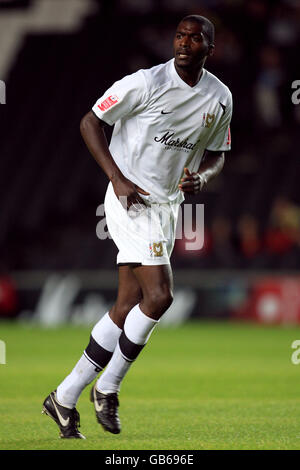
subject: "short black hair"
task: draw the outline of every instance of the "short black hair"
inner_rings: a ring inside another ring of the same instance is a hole
[[[207,37],[209,41],[209,44],[212,45],[214,44],[215,32],[215,28],[212,22],[205,17],[198,15],[188,15],[181,20],[180,23],[187,21],[193,21],[198,23],[202,25],[203,27],[203,32]]]

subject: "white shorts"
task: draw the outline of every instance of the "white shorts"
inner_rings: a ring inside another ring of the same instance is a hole
[[[176,203],[149,204],[141,209],[136,210],[132,208],[128,210],[125,209],[115,194],[111,183],[109,183],[106,194],[104,203],[106,219],[106,223],[111,237],[119,250],[117,257],[117,265],[127,264],[156,265],[169,264],[172,251],[174,246],[176,233],[176,227],[179,209],[180,204]]]

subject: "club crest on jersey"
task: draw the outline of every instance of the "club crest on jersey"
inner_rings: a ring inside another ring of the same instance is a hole
[[[163,246],[162,242],[153,242],[155,243],[150,244],[152,243],[149,244],[150,256],[153,257],[159,257],[163,256]]]
[[[215,114],[203,113],[202,123],[201,127],[203,127],[210,128],[213,123],[215,119]]]
[[[117,96],[118,95],[110,95],[110,96],[103,101],[103,102],[98,105],[98,107],[102,112],[106,111],[110,108],[117,103],[118,103],[119,99]]]

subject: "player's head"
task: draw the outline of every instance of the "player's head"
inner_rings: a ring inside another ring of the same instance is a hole
[[[174,40],[174,48],[175,62],[177,66],[185,68],[195,68],[203,65],[207,57],[213,54],[214,48],[214,26],[211,21],[204,17],[199,15],[190,15],[183,18],[180,22],[177,28]]]

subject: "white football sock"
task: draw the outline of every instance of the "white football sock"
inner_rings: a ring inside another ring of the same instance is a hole
[[[91,333],[91,337],[90,342],[87,348],[88,354],[86,350],[71,372],[57,388],[57,399],[62,405],[70,408],[74,408],[83,389],[96,378],[101,369],[105,367],[107,363],[110,359],[115,348],[122,330],[112,321],[108,313],[106,313],[94,327]]]
[[[115,348],[120,335],[123,330],[117,326],[110,317],[108,311],[94,327],[91,333],[92,336],[98,344],[108,351],[113,352]]]
[[[121,335],[112,357],[103,373],[96,383],[96,388],[103,393],[112,393],[120,391],[121,380],[122,381],[130,366],[149,339],[152,332],[158,321],[155,320],[145,315],[140,309],[139,305],[136,305],[128,314],[124,326],[124,330]]]
[[[71,372],[63,381],[57,388],[57,392],[56,395],[59,402],[62,405],[69,408],[74,408],[81,393],[85,387],[95,379],[99,372],[100,371],[96,372],[95,365],[88,360],[84,354],[83,354]]]

